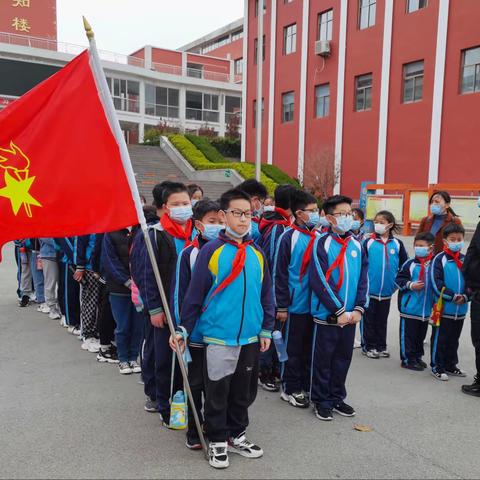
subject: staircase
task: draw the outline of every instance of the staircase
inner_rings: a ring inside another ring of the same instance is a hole
[[[152,190],[155,185],[166,180],[185,183],[185,184],[192,183],[178,168],[159,147],[135,145],[129,145],[128,147],[140,194],[144,195],[149,205],[153,201]],[[215,200],[219,198],[221,194],[233,186],[227,182],[202,182],[201,186],[204,190],[205,196]]]

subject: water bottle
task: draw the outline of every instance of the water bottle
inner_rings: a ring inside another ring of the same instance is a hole
[[[177,391],[173,397],[170,407],[170,422],[169,429],[181,430],[186,428],[187,422],[187,405],[185,399],[185,395],[183,391]]]
[[[272,336],[277,353],[278,359],[281,363],[285,362],[288,360],[288,356],[286,346],[283,340],[282,334],[281,331],[276,330],[272,332]]]

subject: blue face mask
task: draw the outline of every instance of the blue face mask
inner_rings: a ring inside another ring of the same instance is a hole
[[[463,241],[459,242],[448,242],[448,247],[453,253],[461,251],[464,246],[465,242]]]
[[[361,226],[361,222],[358,220],[353,220],[351,230],[354,231],[360,230]]]
[[[191,202],[192,207],[194,207],[198,204],[199,200],[197,199],[192,199]]]
[[[419,247],[415,247],[415,256],[419,258],[424,258],[428,256],[429,252],[429,247],[421,246],[417,246]]]
[[[218,238],[220,231],[221,231],[225,228],[223,225],[215,224],[208,224],[204,225],[204,231],[202,235],[205,239],[209,241]]]
[[[441,215],[443,214],[443,210],[441,206],[437,204],[432,204],[430,207],[431,213],[434,215]]]
[[[350,214],[346,216],[336,217],[336,219],[337,223],[336,228],[343,233],[345,233],[352,229],[353,218]]]
[[[170,211],[169,215],[172,220],[178,223],[182,224],[187,222],[193,215],[193,213],[191,205],[186,206],[172,207],[169,209]]]
[[[319,218],[319,225],[320,225],[327,228],[330,227],[330,224],[325,216],[323,216]]]
[[[309,216],[309,218],[307,222],[306,223],[307,226],[312,228],[316,226],[319,222],[320,221],[320,217],[319,212],[308,212]]]

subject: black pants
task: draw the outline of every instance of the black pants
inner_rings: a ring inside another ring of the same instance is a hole
[[[284,365],[282,369],[282,376],[283,390],[288,394],[304,391],[309,393],[310,389],[310,382],[313,330],[314,325],[312,316],[309,314],[290,314],[287,323],[285,331],[285,339],[287,347],[288,360]]]
[[[337,404],[341,403],[345,399],[347,394],[345,386],[346,379],[352,358],[355,333],[355,325],[348,325],[342,328],[337,326],[320,324],[316,324],[314,328],[314,345],[312,367],[311,401],[322,408],[332,409]]]
[[[458,361],[458,355],[459,339],[463,328],[464,320],[454,320],[442,317],[440,322],[440,326],[433,326],[431,338],[431,363],[432,371],[443,373],[446,371],[452,371],[457,367]]]
[[[218,347],[214,345],[210,345],[205,348],[205,423],[207,436],[211,442],[222,442],[227,441],[229,437],[236,437],[246,430],[249,423],[248,410],[256,398],[258,385],[259,343],[246,345],[241,347],[239,357],[232,373],[217,380],[211,378],[209,367],[209,362],[218,364],[211,353],[210,347]],[[227,348],[237,348],[235,347],[223,347]]]
[[[80,284],[73,279],[73,273],[64,262],[59,262],[59,303],[62,315],[65,316],[67,325],[78,327],[80,326]]]
[[[362,346],[365,351],[376,350],[379,352],[387,350],[387,323],[390,310],[391,299],[379,300],[371,298],[370,303],[363,320],[363,331]]]
[[[406,365],[414,364],[421,360],[424,354],[423,341],[424,343],[428,328],[428,321],[424,321],[415,319],[400,317],[400,355],[402,363]]]
[[[111,310],[111,306],[109,300],[109,293],[105,284],[101,283],[100,284],[97,325],[99,334],[100,342],[101,346],[108,346],[114,341],[114,331],[116,326],[114,318]]]
[[[190,352],[192,358],[192,362],[188,364],[188,377],[191,390],[194,401],[194,404],[200,419],[200,423],[203,424],[203,417],[202,413],[203,409],[203,400],[205,388],[204,387],[204,360],[205,356],[204,347],[195,347],[189,346]],[[198,434],[190,402],[188,400],[188,434],[194,435],[198,435]]]
[[[474,296],[472,300],[471,307],[471,336],[473,345],[475,349],[475,354],[477,375],[480,375],[480,291],[477,291]]]
[[[98,327],[97,329],[98,314],[99,296],[101,283],[97,275],[95,275],[93,271],[85,270],[85,272],[82,283],[81,294],[81,308],[80,319],[82,334],[84,338],[98,338]]]

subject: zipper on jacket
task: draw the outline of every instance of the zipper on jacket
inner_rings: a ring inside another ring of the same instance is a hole
[[[242,271],[243,272],[244,288],[242,306],[242,313],[240,326],[237,338],[237,344],[239,344],[240,340],[241,332],[243,327],[245,310],[246,294],[246,277],[245,266]]]

